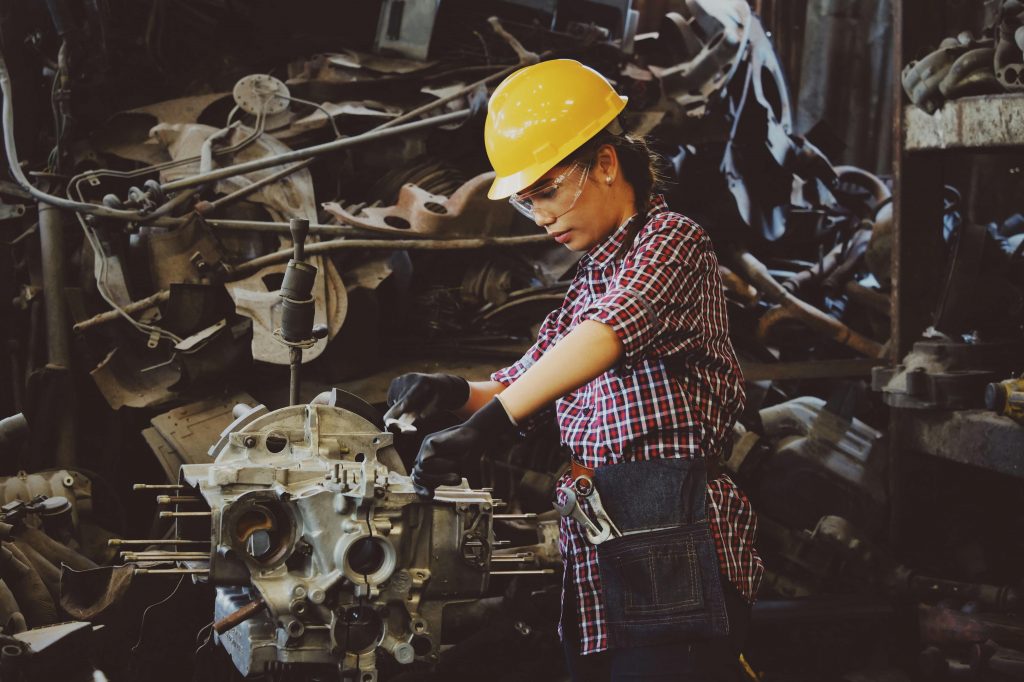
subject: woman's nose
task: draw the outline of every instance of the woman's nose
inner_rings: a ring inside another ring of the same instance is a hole
[[[534,222],[538,227],[545,228],[549,225],[553,223],[555,219],[543,213],[534,212]]]

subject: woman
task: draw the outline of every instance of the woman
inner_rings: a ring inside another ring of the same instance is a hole
[[[645,143],[623,136],[615,120],[626,103],[598,73],[573,60],[551,60],[513,72],[494,92],[489,105],[484,141],[496,175],[488,196],[508,200],[562,245],[584,254],[562,306],[546,317],[535,344],[520,361],[491,375],[489,382],[470,382],[448,375],[408,374],[395,379],[389,392],[390,416],[452,410],[469,419],[426,438],[411,475],[420,492],[428,497],[437,486],[459,484],[464,460],[554,402],[562,440],[572,451],[572,472],[561,481],[559,504],[582,498],[581,507],[594,518],[593,499],[582,497],[593,483],[615,528],[609,539],[595,546],[575,518],[562,518],[559,544],[565,564],[560,630],[573,680],[737,680],[739,650],[763,568],[752,544],[757,523],[748,501],[726,475],[709,481],[703,463],[718,453],[745,401],[741,376],[728,333],[722,286],[712,245],[700,226],[667,208],[662,196],[651,193],[656,175]]]

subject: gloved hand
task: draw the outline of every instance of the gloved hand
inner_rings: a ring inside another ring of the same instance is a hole
[[[387,397],[389,408],[383,417],[387,428],[396,425],[403,431],[411,430],[409,421],[400,419],[404,414],[412,417],[411,422],[434,417],[443,412],[455,410],[463,406],[470,398],[470,387],[468,381],[458,376],[443,374],[408,373],[395,378],[390,384]]]
[[[418,453],[411,475],[417,495],[431,500],[438,485],[458,485],[462,479],[461,472],[469,461],[505,436],[512,434],[517,429],[498,398],[494,398],[462,424],[432,434],[425,439]]]

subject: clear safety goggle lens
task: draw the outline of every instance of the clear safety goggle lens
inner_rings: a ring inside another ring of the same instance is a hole
[[[521,213],[535,222],[539,218],[555,220],[573,209],[583,190],[591,166],[577,161],[567,168],[566,171],[525,192],[513,194],[509,198],[510,203]]]

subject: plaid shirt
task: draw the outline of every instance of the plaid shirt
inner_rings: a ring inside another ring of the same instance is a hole
[[[561,338],[584,320],[594,320],[612,327],[625,347],[621,363],[554,403],[562,439],[577,461],[590,468],[630,460],[646,460],[657,457],[703,457],[707,453],[716,454],[746,402],[742,379],[729,336],[725,302],[717,261],[709,238],[697,224],[677,213],[669,212],[662,196],[654,194],[646,224],[637,232],[632,246],[623,246],[631,231],[629,222],[583,256],[561,307],[551,312],[542,324],[537,341],[520,361],[491,375],[491,379],[509,386]],[[764,567],[753,546],[757,521],[748,499],[729,477],[723,476],[708,482],[709,523],[716,545],[722,572],[750,602],[754,600]],[[597,554],[574,519],[562,518],[559,546],[566,566],[565,589],[575,588],[583,655],[607,649]],[[626,247],[624,259],[615,257]],[[568,473],[559,485],[569,484]]]

